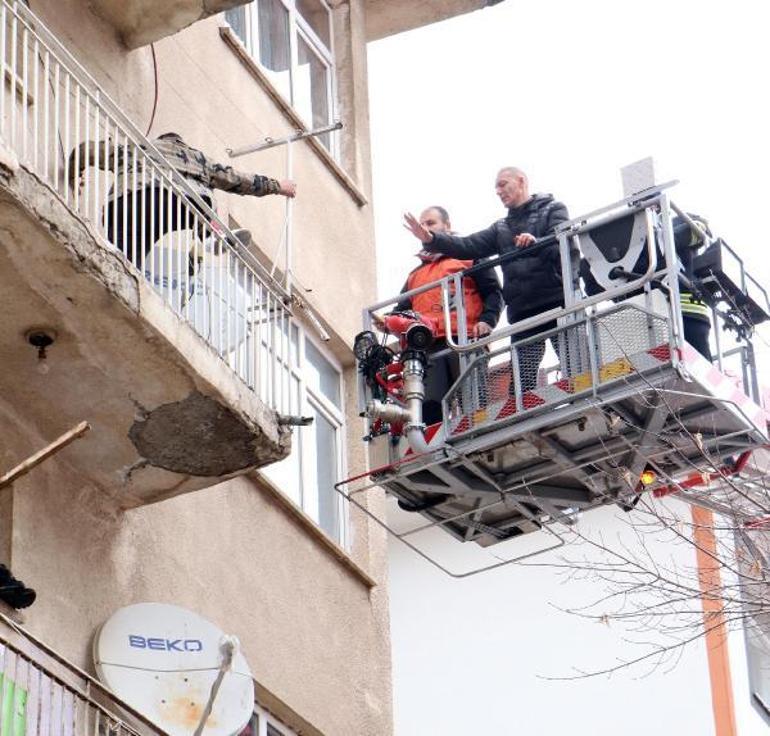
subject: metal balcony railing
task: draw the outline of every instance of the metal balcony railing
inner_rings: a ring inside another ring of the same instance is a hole
[[[268,273],[181,175],[175,171],[69,52],[22,2],[0,1],[0,133],[21,164],[57,193],[68,207],[87,222],[105,243],[121,252],[132,268],[149,281],[168,307],[193,328],[223,360],[269,407],[290,414],[290,295]],[[92,155],[84,159],[84,142],[92,143]],[[155,232],[164,234],[155,242],[147,242]],[[155,198],[146,196],[129,196],[150,190]]]
[[[0,733],[4,736],[82,736],[86,734],[97,736],[166,736],[166,732],[153,724],[142,715],[120,700],[100,683],[62,658],[4,616],[0,615]]]

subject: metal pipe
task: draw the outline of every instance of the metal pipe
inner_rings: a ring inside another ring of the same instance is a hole
[[[365,415],[370,419],[380,419],[389,423],[404,423],[404,433],[411,449],[416,453],[422,453],[427,452],[429,448],[424,436],[425,427],[422,412],[425,395],[424,383],[425,371],[425,353],[416,353],[404,359],[402,372],[404,387],[404,397],[405,407],[390,403],[386,403],[376,400],[370,400],[366,405]]]
[[[263,142],[235,149],[227,148],[225,149],[230,158],[236,158],[251,153],[269,149],[277,146],[291,144],[292,142],[334,131],[341,129],[344,125],[340,120],[333,123],[313,130],[297,131],[289,135],[274,139],[267,136]]]

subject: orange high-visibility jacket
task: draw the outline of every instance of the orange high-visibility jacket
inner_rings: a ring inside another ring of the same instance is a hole
[[[412,290],[468,268],[473,265],[473,260],[460,260],[447,257],[423,264],[411,272],[407,280],[407,290]],[[435,323],[435,336],[442,339],[446,334],[441,291],[439,286],[411,297],[412,309]],[[462,284],[467,330],[469,335],[481,316],[483,309],[483,300],[472,277],[463,277]],[[452,335],[457,335],[456,294],[450,294],[450,311]],[[450,284],[450,288],[454,288],[454,284]]]

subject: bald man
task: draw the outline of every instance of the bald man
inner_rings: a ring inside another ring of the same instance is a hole
[[[501,168],[495,179],[495,191],[502,204],[508,209],[507,215],[484,230],[465,237],[461,237],[443,232],[432,232],[410,214],[405,215],[405,225],[422,243],[425,251],[442,253],[457,259],[476,259],[505,254],[521,248],[523,256],[509,259],[501,265],[503,274],[503,295],[507,308],[508,322],[513,323],[564,305],[560,257],[557,243],[526,253],[526,249],[538,239],[553,234],[555,227],[569,219],[567,208],[548,194],[530,194],[528,178],[520,168],[510,166]],[[528,390],[536,386],[537,372],[545,351],[545,340],[532,342],[518,349],[522,391]],[[543,325],[514,335],[511,340],[517,341],[556,327],[556,321],[551,321]],[[558,353],[556,341],[551,341]]]

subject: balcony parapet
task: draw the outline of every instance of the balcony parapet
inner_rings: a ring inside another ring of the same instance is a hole
[[[45,440],[86,419],[95,430],[65,453],[84,479],[116,496],[121,507],[135,506],[211,485],[283,458],[289,451],[289,433],[279,425],[279,414],[291,414],[289,366],[291,362],[290,298],[181,176],[161,156],[23,4],[0,0],[0,79],[19,81],[13,88],[6,82],[0,90],[0,288],[5,312],[0,338],[4,367],[0,381],[1,410]],[[152,217],[169,225],[157,242],[145,243],[143,236],[116,238],[110,229],[121,198],[147,184],[173,204],[159,208],[139,206],[118,215],[124,226]],[[111,157],[111,167],[81,167],[77,152],[84,141],[103,142]],[[32,328],[45,328],[57,336],[43,367],[23,336]],[[79,182],[72,175],[73,168],[85,171]]]

